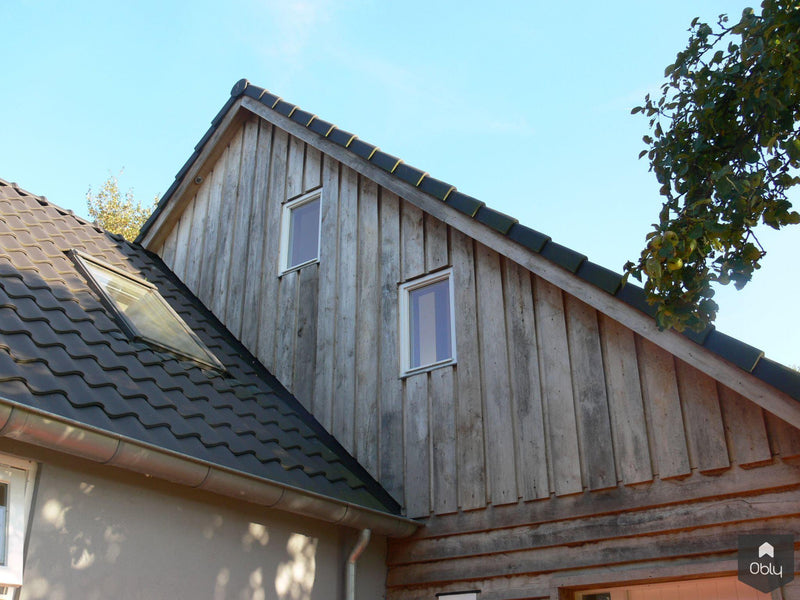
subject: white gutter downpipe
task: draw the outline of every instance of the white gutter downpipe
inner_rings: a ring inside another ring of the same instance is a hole
[[[363,529],[356,543],[347,560],[346,569],[345,594],[345,600],[355,600],[356,564],[357,561],[365,549],[369,542],[371,537],[371,529]]]

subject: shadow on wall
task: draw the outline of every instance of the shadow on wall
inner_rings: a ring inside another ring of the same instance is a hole
[[[318,538],[300,533],[282,518],[271,525],[249,520],[252,516],[180,496],[154,493],[151,489],[84,477],[65,482],[67,472],[44,464],[37,503],[34,512],[22,594],[22,600],[66,600],[78,594],[88,600],[139,598],[207,598],[215,600],[316,600],[339,584],[334,580],[319,587],[316,595]],[[331,562],[339,563],[334,552]]]

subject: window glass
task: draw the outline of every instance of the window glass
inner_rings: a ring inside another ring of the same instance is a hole
[[[134,335],[138,336],[154,344],[176,352],[182,355],[211,365],[217,368],[223,367],[191,331],[185,323],[171,308],[157,290],[153,287],[79,256],[79,262],[111,303],[124,319]]]
[[[410,368],[412,369],[449,359],[452,357],[449,279],[444,279],[423,287],[413,289],[409,292],[410,361]]]
[[[299,205],[291,209],[290,226],[290,236],[287,268],[291,268],[318,258],[320,207],[320,201],[318,197],[313,200]]]

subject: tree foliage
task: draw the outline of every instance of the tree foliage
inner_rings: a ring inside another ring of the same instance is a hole
[[[120,191],[117,176],[109,175],[95,195],[90,187],[86,195],[88,213],[95,222],[109,232],[121,235],[129,241],[134,240],[142,226],[152,212],[158,199],[156,197],[151,205],[143,205],[134,199],[133,190],[129,189],[123,197]]]
[[[647,235],[648,242],[637,263],[626,263],[626,272],[640,280],[645,275],[648,300],[656,305],[658,326],[700,330],[715,318],[717,310],[711,283],[733,284],[740,290],[751,278],[766,252],[755,235],[759,222],[776,229],[800,222],[800,215],[794,211],[786,193],[799,182],[800,142],[797,129],[800,118],[800,3],[795,0],[764,0],[760,16],[747,8],[738,23],[729,26],[727,16],[721,15],[715,28],[696,19],[691,24],[688,46],[665,71],[666,80],[657,99],[646,96],[644,105],[632,109],[649,117],[650,133],[643,138],[648,147],[639,156],[647,156],[665,201],[653,231]]]

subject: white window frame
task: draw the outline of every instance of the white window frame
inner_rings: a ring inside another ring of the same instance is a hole
[[[23,585],[23,564],[26,533],[33,493],[36,469],[36,462],[5,454],[0,454],[0,483],[7,484],[6,547],[6,565],[0,565],[0,599],[12,598],[15,589]]]
[[[437,593],[436,598],[440,600],[477,600],[480,593],[480,590],[471,590],[473,591],[461,592],[455,592]]]
[[[322,207],[322,202],[321,198],[322,192],[322,188],[318,188],[284,203],[282,207],[281,228],[281,236],[279,264],[279,272],[281,275],[301,268],[307,265],[319,262],[321,235]],[[317,256],[301,263],[289,266],[289,245],[292,237],[291,226],[292,211],[297,208],[314,201],[318,200],[320,204],[320,214],[317,233]]]
[[[452,267],[400,284],[399,289],[399,336],[401,363],[401,377],[407,376],[432,370],[456,363],[456,344],[454,298],[454,288],[452,274]],[[450,327],[451,357],[427,364],[411,367],[410,313],[410,296],[411,292],[445,280],[448,280],[448,291],[450,307]]]

